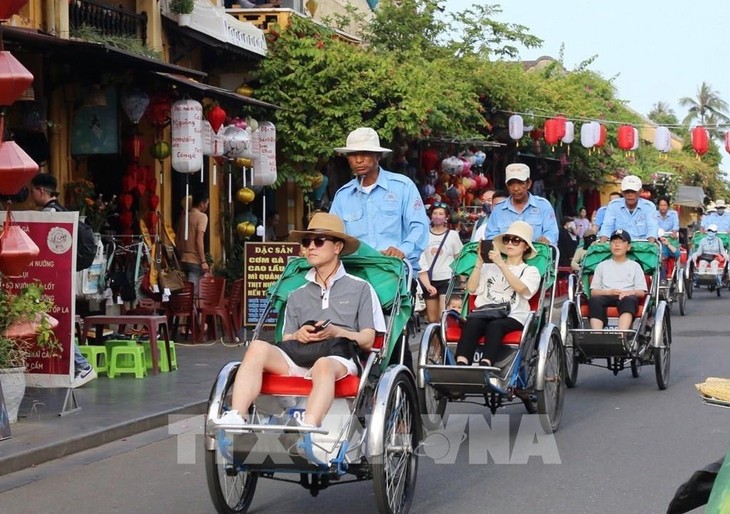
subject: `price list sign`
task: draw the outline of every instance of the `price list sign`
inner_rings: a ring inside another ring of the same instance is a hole
[[[269,287],[276,282],[283,272],[290,257],[299,256],[301,246],[297,243],[281,242],[249,242],[244,245],[244,260],[245,264],[244,277],[244,325],[256,325],[264,314],[267,303],[266,292]],[[277,313],[271,310],[263,323],[268,326],[275,326],[277,319]]]

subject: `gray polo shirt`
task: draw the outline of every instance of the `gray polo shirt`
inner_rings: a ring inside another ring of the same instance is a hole
[[[307,283],[290,294],[285,311],[285,320],[282,329],[282,334],[291,334],[308,320],[321,320],[330,319],[333,324],[344,327],[349,330],[358,332],[364,329],[371,328],[379,332],[385,332],[385,323],[382,311],[374,289],[365,281],[346,272],[341,262],[329,289],[324,288],[315,282],[316,273],[314,268],[310,269],[306,276]]]

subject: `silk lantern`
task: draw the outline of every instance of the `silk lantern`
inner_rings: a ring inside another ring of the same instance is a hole
[[[515,114],[510,117],[508,123],[509,133],[510,137],[514,140],[518,140],[522,138],[524,134],[524,122],[522,116]]]
[[[640,136],[638,128],[634,127],[633,126],[634,138],[634,143],[631,149],[631,151],[633,151],[637,150],[640,144]]]
[[[627,151],[631,151],[634,146],[635,140],[634,141],[635,134],[634,127],[630,125],[622,125],[618,127],[617,136],[617,141],[618,147],[622,150]]]
[[[574,123],[570,121],[565,121],[565,133],[561,139],[562,142],[566,144],[571,144],[574,140],[575,134],[575,130]]]
[[[181,173],[197,173],[203,166],[202,139],[202,105],[194,100],[178,100],[172,105],[171,114],[171,162],[172,168]]]
[[[14,195],[30,181],[34,175],[38,173],[39,166],[22,148],[13,141],[0,142],[0,194],[5,195]]]
[[[596,142],[596,134],[594,126],[591,124],[594,122],[584,123],[581,127],[581,144],[583,147],[588,149],[593,148]]]
[[[561,115],[554,117],[557,123],[558,137],[560,139],[561,139],[565,136],[566,132],[566,127],[567,121],[565,117]]]
[[[33,75],[8,51],[0,51],[0,106],[8,106],[15,102],[21,95],[33,82]]]
[[[137,125],[147,109],[150,103],[150,97],[144,92],[138,89],[135,89],[124,95],[122,99],[122,107],[128,117],[133,124]]]
[[[550,119],[545,120],[544,131],[544,136],[545,140],[548,145],[553,146],[557,144],[560,139],[560,122],[556,119]]]
[[[216,105],[207,113],[207,119],[216,135],[223,124],[227,117],[227,113],[220,106]]]
[[[671,133],[667,127],[660,126],[656,129],[654,141],[654,147],[661,152],[666,153],[670,151],[671,147]]]
[[[18,225],[11,223],[12,219],[9,208],[6,213],[2,234],[0,234],[0,273],[12,277],[16,277],[21,275],[25,271],[32,261],[40,252],[39,248],[26,232]]]
[[[171,149],[170,144],[165,141],[156,141],[150,149],[150,155],[154,158],[160,162],[169,157],[171,153]]]
[[[692,146],[699,157],[706,154],[709,149],[709,136],[708,132],[703,126],[697,126],[692,129],[691,134]]]
[[[724,138],[725,145],[725,149],[729,154],[730,152],[730,131],[727,131]]]
[[[170,121],[171,109],[171,100],[168,93],[164,91],[160,91],[152,94],[150,98],[150,102],[146,110],[144,115],[152,125],[158,128],[165,126]]]
[[[607,138],[607,131],[604,125],[597,122],[592,122],[595,133],[595,139],[594,146],[599,148],[604,146]]]
[[[224,146],[223,156],[229,159],[234,159],[238,157],[251,157],[251,134],[248,129],[244,129],[231,125],[229,125],[223,129],[223,133],[222,134]]]
[[[251,203],[255,198],[255,194],[253,190],[249,188],[245,187],[241,188],[237,191],[236,198],[240,203],[246,204]]]

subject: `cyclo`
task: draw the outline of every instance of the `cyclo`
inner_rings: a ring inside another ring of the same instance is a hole
[[[686,313],[686,302],[688,298],[691,298],[693,285],[692,279],[687,261],[687,247],[681,246],[677,238],[667,237],[667,241],[675,248],[680,248],[680,257],[677,259],[673,257],[666,259],[666,283],[660,282],[659,289],[660,297],[668,302],[670,309],[675,302],[678,304],[680,313],[683,317]]]
[[[699,287],[706,286],[710,292],[715,291],[718,297],[721,296],[721,289],[729,284],[728,274],[728,261],[719,255],[714,257],[708,256],[708,265],[701,273],[699,269],[699,263],[692,259],[689,264],[691,272],[692,281],[695,287]],[[724,233],[717,233],[716,237],[723,243],[726,252],[730,250],[730,234]],[[701,232],[696,232],[693,237],[693,248],[697,248],[700,243],[707,235]],[[713,272],[711,268],[711,260],[718,260],[717,271]],[[697,260],[706,258],[701,255]]]
[[[565,390],[564,371],[564,352],[559,330],[551,321],[557,272],[558,252],[556,248],[542,243],[533,243],[538,253],[525,261],[537,267],[542,277],[540,286],[530,301],[531,311],[522,331],[510,332],[503,338],[503,357],[493,366],[456,366],[454,354],[465,318],[474,305],[474,295],[465,295],[462,312],[444,311],[441,322],[429,324],[422,335],[418,359],[417,382],[423,422],[429,429],[440,426],[448,402],[483,400],[493,415],[501,407],[514,401],[523,403],[529,414],[539,413],[541,425],[546,432],[553,433],[561,422]],[[453,295],[465,277],[471,273],[475,265],[479,241],[466,244],[452,266],[453,272],[446,298]],[[474,361],[479,363],[483,339],[475,352]]]
[[[618,314],[616,307],[608,307],[608,326],[599,330],[590,328],[588,316],[588,300],[590,296],[590,282],[598,264],[612,256],[609,243],[593,243],[583,261],[576,284],[569,284],[569,296],[561,308],[560,330],[565,346],[566,382],[568,387],[576,386],[579,363],[599,366],[596,361],[606,360],[605,367],[616,375],[629,364],[633,377],[639,377],[642,365],[654,365],[658,389],[666,389],[669,380],[671,333],[670,310],[666,301],[659,294],[659,284],[660,248],[658,244],[634,240],[628,253],[629,258],[640,263],[644,272],[648,287],[646,295],[639,304],[632,327],[628,330],[619,330],[611,327],[617,322]],[[575,280],[572,275],[569,280]]]
[[[375,289],[386,317],[386,332],[377,334],[375,344],[363,362],[360,377],[348,376],[336,382],[334,402],[320,428],[286,425],[288,419],[304,412],[312,381],[297,377],[281,376],[264,373],[261,393],[249,412],[250,425],[225,426],[215,421],[230,408],[233,382],[240,363],[231,361],[221,369],[210,394],[205,427],[205,457],[208,488],[217,511],[221,513],[245,513],[251,504],[259,477],[300,484],[314,496],[329,486],[371,479],[379,511],[383,513],[407,513],[413,498],[418,466],[417,446],[423,437],[413,373],[403,363],[403,349],[397,359],[398,364],[389,364],[396,343],[403,338],[402,348],[407,348],[406,326],[412,312],[411,269],[407,262],[386,256],[362,244],[357,253],[342,257],[342,262],[348,272],[369,282]],[[267,292],[267,306],[253,332],[253,338],[257,339],[271,310],[283,314],[289,294],[305,283],[305,276],[310,267],[305,258],[295,258],[288,263],[281,277]],[[296,440],[305,433],[312,434],[314,459],[303,458],[296,450]],[[277,319],[276,336],[280,340],[284,314]],[[282,478],[278,475],[298,475],[298,479]],[[346,475],[352,475],[354,479],[342,480]]]

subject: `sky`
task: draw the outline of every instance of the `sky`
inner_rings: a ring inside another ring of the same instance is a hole
[[[685,96],[695,97],[700,84],[705,81],[730,104],[730,76],[726,54],[730,49],[730,32],[726,29],[730,15],[730,0],[703,0],[692,2],[684,0],[614,0],[610,1],[588,0],[445,0],[446,11],[457,13],[475,4],[500,5],[503,11],[495,20],[505,23],[514,23],[526,26],[529,32],[543,40],[543,47],[534,49],[521,49],[520,58],[528,61],[546,55],[557,58],[564,43],[564,64],[569,71],[593,56],[598,56],[588,68],[608,79],[614,79],[618,98],[627,101],[630,107],[645,116],[657,101],[667,101],[681,122],[688,110],[679,106],[678,100]],[[722,170],[730,173],[730,159],[722,149],[724,156]]]

